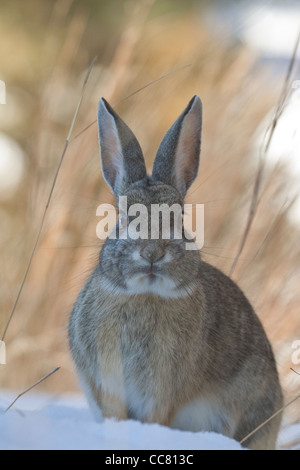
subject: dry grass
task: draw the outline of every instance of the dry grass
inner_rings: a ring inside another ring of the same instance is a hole
[[[63,368],[51,382],[51,389],[57,392],[79,390],[69,352],[66,332],[69,315],[79,290],[97,262],[100,244],[96,236],[96,208],[100,202],[112,202],[112,195],[101,178],[98,151],[97,131],[94,123],[98,98],[102,95],[112,104],[134,131],[140,142],[150,170],[156,149],[164,133],[194,94],[200,94],[204,105],[204,123],[201,168],[199,176],[188,194],[188,202],[205,202],[205,244],[202,257],[228,274],[246,226],[259,159],[253,152],[253,139],[258,125],[272,107],[277,105],[282,83],[276,88],[269,86],[269,71],[255,66],[255,58],[246,50],[217,39],[192,15],[149,15],[152,1],[133,3],[130,12],[125,10],[122,22],[113,40],[104,47],[101,33],[97,51],[97,27],[91,22],[88,9],[72,9],[72,2],[63,2],[64,10],[57,2],[52,9],[45,36],[45,49],[38,47],[26,29],[6,31],[8,43],[18,35],[23,38],[22,49],[37,72],[26,71],[26,64],[7,64],[7,78],[27,90],[30,115],[19,127],[11,131],[27,152],[26,175],[16,197],[0,204],[5,224],[2,229],[0,294],[1,298],[0,329],[4,328],[27,264],[80,92],[87,66],[94,55],[99,57],[89,81],[73,135],[60,170],[39,243],[13,318],[6,335],[8,365],[0,367],[0,387],[24,389],[57,365]],[[272,172],[266,168],[261,182],[261,198],[244,247],[232,274],[250,299],[263,323],[274,348],[287,401],[300,390],[300,379],[291,370],[292,341],[300,338],[299,305],[299,229],[288,220],[289,205],[283,195],[287,183],[284,174],[280,168]],[[287,414],[292,422],[300,419],[300,405],[296,403]],[[24,69],[23,83],[15,78]],[[47,380],[40,387],[47,390]],[[163,79],[154,81],[165,74]]]

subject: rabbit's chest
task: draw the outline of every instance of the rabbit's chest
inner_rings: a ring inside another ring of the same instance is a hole
[[[101,385],[105,392],[118,397],[126,406],[130,416],[136,419],[145,419],[152,414],[153,410],[156,406],[159,394],[162,400],[161,389],[168,402],[169,398],[168,386],[172,383],[172,377],[176,372],[176,366],[174,362],[176,341],[169,337],[167,332],[163,333],[162,329],[153,318],[146,323],[134,317],[128,320],[128,316],[108,331],[105,339],[99,347],[99,358]]]

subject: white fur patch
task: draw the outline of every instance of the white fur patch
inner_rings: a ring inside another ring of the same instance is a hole
[[[110,375],[106,375],[102,377],[101,384],[102,389],[111,396],[115,397],[125,404],[134,416],[135,419],[144,419],[152,414],[155,405],[155,401],[151,396],[147,397],[142,395],[139,391],[136,384],[132,381],[126,381],[126,384],[124,384],[123,380],[116,376]],[[94,411],[93,402],[89,402],[93,411]]]
[[[142,395],[139,391],[137,387],[133,382],[126,383],[127,406],[134,416],[134,418],[142,420],[152,415],[155,405],[155,401],[153,397],[147,397]]]
[[[166,298],[179,298],[186,297],[191,292],[187,292],[187,289],[178,289],[174,280],[165,275],[156,275],[155,278],[151,278],[146,274],[139,274],[129,278],[126,283],[126,288],[123,293],[129,295],[148,294],[152,294],[160,296]]]
[[[234,426],[226,410],[222,410],[216,402],[205,399],[200,399],[200,398],[191,402],[180,409],[176,415],[171,425],[172,428],[183,430],[187,430],[196,432],[201,431],[212,431],[222,433],[226,432],[228,436],[228,429],[232,437],[234,433]]]
[[[81,380],[80,383],[86,397],[92,413],[94,417],[97,422],[103,422],[103,417],[101,409],[94,398],[90,389],[90,386],[83,380]]]
[[[131,254],[132,260],[139,263],[140,264],[147,265],[148,263],[148,261],[142,258],[138,249],[135,249]]]

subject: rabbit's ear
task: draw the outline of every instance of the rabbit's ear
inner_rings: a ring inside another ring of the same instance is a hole
[[[202,104],[200,98],[196,95],[192,99],[186,108],[165,135],[160,145],[154,162],[152,175],[153,179],[176,187],[183,198],[188,189],[193,182],[197,175],[199,166],[201,137],[202,117]]]
[[[119,196],[121,192],[131,184],[142,179],[146,176],[146,169],[143,155],[139,144],[136,138],[130,129],[111,107],[104,98],[101,98],[98,104],[98,126],[101,161],[103,176],[114,192],[115,196]]]

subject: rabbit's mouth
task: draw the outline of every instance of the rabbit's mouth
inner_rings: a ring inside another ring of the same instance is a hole
[[[165,298],[183,298],[192,293],[194,289],[194,284],[181,285],[172,275],[172,274],[156,266],[151,268],[151,266],[143,269],[135,269],[131,271],[131,273],[126,276],[126,280],[123,285],[108,282],[103,279],[103,284],[104,289],[112,292],[113,294],[118,296],[120,294],[129,296],[136,295],[149,295],[149,294]]]
[[[187,296],[189,289],[187,286],[184,288],[179,286],[178,283],[171,274],[155,264],[143,269],[140,269],[127,278],[126,285],[126,295],[152,294],[167,298],[178,298]]]
[[[162,266],[158,266],[154,263],[150,263],[149,266],[144,267],[137,270],[136,275],[149,281],[149,282],[153,282],[155,280],[159,281],[161,279],[169,277],[167,273],[162,269]]]
[[[138,279],[138,278],[143,279],[147,282],[153,282],[156,280],[158,281],[164,277],[162,273],[159,273],[155,271],[153,267],[151,267],[147,270],[145,270],[140,272],[135,276],[134,277]]]
[[[154,263],[151,263],[147,275],[150,279],[155,279],[157,275],[156,274],[154,271],[153,264]]]

